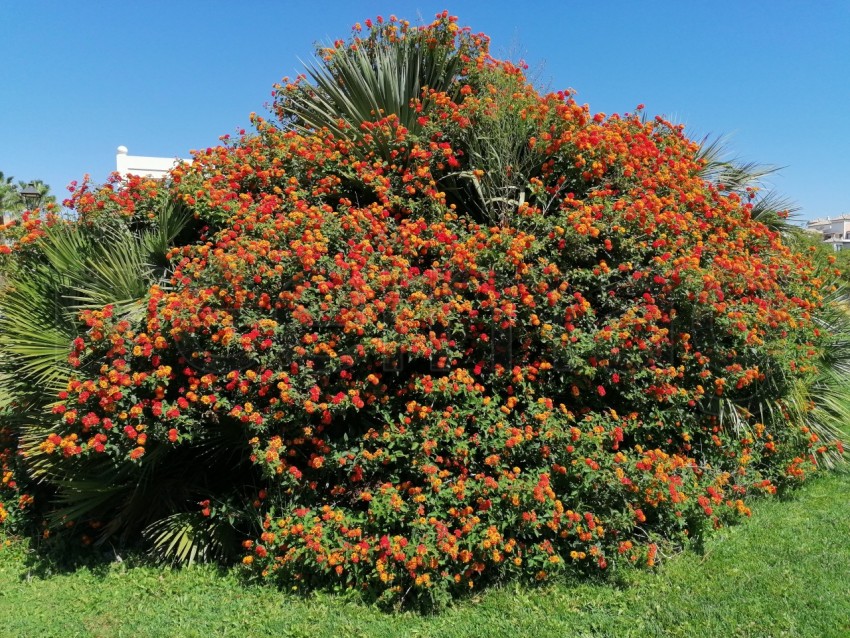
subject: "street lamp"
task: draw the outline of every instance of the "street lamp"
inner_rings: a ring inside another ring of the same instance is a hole
[[[32,210],[37,207],[41,199],[41,193],[37,190],[32,182],[20,191],[20,195],[28,210]]]

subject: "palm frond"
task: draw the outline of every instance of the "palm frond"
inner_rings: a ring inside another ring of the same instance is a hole
[[[427,97],[422,93],[425,88],[440,92],[449,91],[461,68],[461,57],[458,51],[444,46],[431,46],[422,38],[414,34],[410,34],[401,41],[391,46],[380,43],[339,51],[329,61],[304,64],[312,84],[288,95],[281,105],[281,114],[297,130],[311,132],[326,129],[336,136],[354,142],[363,138],[365,132],[360,125],[394,115],[398,118],[398,123],[413,132],[421,128],[418,121],[419,114],[411,101],[421,98],[426,102],[422,107],[427,108]],[[380,152],[389,157],[389,141],[379,135],[374,141]]]
[[[845,290],[840,286],[827,296],[821,308],[814,318],[826,338],[818,357],[817,373],[814,377],[800,384],[788,404],[791,408],[793,418],[804,425],[824,443],[841,441],[845,448],[850,449],[850,359],[850,307],[843,297]],[[828,446],[826,454],[820,456],[818,460],[828,467],[835,467],[847,459],[833,446]]]
[[[125,226],[107,226],[93,230],[82,225],[56,224],[45,228],[45,234],[37,242],[43,261],[24,264],[8,274],[6,288],[0,296],[0,373],[5,369],[7,381],[28,395],[37,392],[54,398],[72,370],[67,362],[70,342],[82,332],[77,317],[82,310],[114,306],[116,316],[133,320],[140,319],[145,310],[142,301],[153,283],[158,283],[166,275],[165,256],[171,241],[190,223],[191,215],[181,203],[165,202],[158,209],[151,226],[134,233]]]
[[[194,218],[192,211],[182,201],[168,197],[156,208],[153,220],[153,229],[141,234],[140,244],[148,256],[148,264],[154,268],[163,268],[167,266],[166,254],[176,240],[192,222]]]
[[[763,189],[766,178],[778,171],[781,167],[760,164],[753,162],[743,162],[731,156],[728,150],[728,139],[724,137],[709,138],[705,137],[697,153],[697,159],[702,161],[701,177],[706,181],[723,186],[726,191],[736,193],[746,202],[749,198],[748,189]],[[753,203],[751,216],[775,231],[788,234],[796,227],[791,223],[793,216],[799,209],[793,202],[768,190]]]
[[[751,411],[731,399],[725,398],[718,399],[718,420],[720,427],[732,431],[739,437],[750,435],[752,428],[748,418],[753,415]],[[759,406],[759,412],[771,409],[766,406]]]
[[[714,138],[706,137],[700,145],[696,158],[704,163],[700,174],[705,180],[724,185],[727,191],[741,192],[762,182],[764,178],[778,171],[779,167],[764,165],[753,162],[742,162],[736,158],[730,156],[728,148],[729,139],[725,137],[718,137]]]
[[[51,393],[55,398],[55,391],[62,389],[63,383],[71,369],[67,361],[70,343],[76,334],[65,304],[57,292],[58,283],[54,273],[44,271],[49,269],[43,268],[42,272],[27,279],[21,278],[0,297],[0,364],[5,374],[5,390],[28,397],[35,393]]]
[[[228,555],[233,544],[234,533],[232,528],[220,521],[205,518],[198,514],[189,512],[179,512],[161,519],[148,526],[143,532],[143,536],[150,545],[150,552],[158,561],[186,566],[199,562],[207,562],[222,558]]]

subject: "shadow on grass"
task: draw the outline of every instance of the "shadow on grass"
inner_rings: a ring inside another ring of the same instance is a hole
[[[446,596],[405,596],[391,600],[383,599],[379,590],[340,590],[332,586],[312,583],[293,589],[238,569],[238,561],[204,563],[207,569],[219,576],[235,576],[245,586],[275,587],[302,601],[311,601],[317,594],[334,596],[339,602],[373,607],[387,613],[411,612],[426,617],[438,614],[449,607],[466,604],[490,592],[517,587],[526,592],[541,592],[554,585],[565,586],[602,586],[621,592],[632,590],[648,570],[628,567],[607,573],[571,571],[556,579],[540,583],[532,577],[518,577],[478,581],[473,591],[459,589]],[[43,539],[39,534],[20,539],[25,568],[19,575],[19,580],[46,579],[83,570],[95,578],[104,579],[115,572],[143,568],[155,568],[178,571],[184,569],[155,559],[139,545],[113,545],[108,541],[102,544],[85,546],[60,538]],[[688,553],[702,556],[706,556],[706,545],[714,535],[694,537],[686,548]],[[797,501],[801,492],[797,489],[784,489],[772,499],[784,503]],[[668,552],[667,561],[680,552]],[[850,472],[843,470],[837,474],[850,477]],[[759,505],[767,499],[756,499]]]
[[[154,558],[151,554],[140,547],[126,546],[117,546],[109,542],[99,545],[83,546],[69,542],[46,540],[36,536],[19,538],[21,545],[26,545],[24,563],[26,570],[20,574],[19,579],[24,582],[34,578],[47,579],[55,576],[71,574],[83,570],[97,578],[102,580],[117,569],[154,568],[177,570],[182,568]],[[219,563],[204,563],[215,571],[219,576],[223,576],[232,570],[235,563]]]

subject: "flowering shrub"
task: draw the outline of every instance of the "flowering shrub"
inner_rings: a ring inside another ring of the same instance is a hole
[[[243,533],[244,563],[258,574],[295,589],[331,586],[369,591],[386,599],[434,600],[512,575],[547,580],[567,571],[600,572],[620,564],[654,565],[661,550],[748,514],[750,498],[804,479],[826,455],[841,453],[839,440],[822,440],[790,398],[814,378],[829,338],[813,321],[824,306],[822,273],[784,244],[781,235],[753,218],[750,200],[705,179],[699,146],[662,118],[592,114],[565,92],[540,95],[526,80],[520,67],[490,58],[486,41],[443,14],[425,28],[382,19],[322,52],[329,72],[344,68],[346,57],[432,47],[457,66],[440,91],[426,84],[406,102],[412,112],[376,112],[366,121],[348,122],[342,113],[324,128],[304,115],[319,93],[304,77],[277,87],[277,124],[253,115],[256,132],[195,154],[194,164],[173,169],[169,189],[192,210],[204,230],[170,250],[171,282],[151,288],[141,320],[118,316],[112,307],[86,311],[69,359],[75,370],[55,407],[56,423],[30,454],[82,477],[106,462],[129,473],[181,463],[198,471],[193,489],[171,507],[204,520],[228,520]],[[138,184],[74,198],[82,221],[94,213],[133,219],[151,198]],[[226,452],[199,471],[210,449]],[[90,517],[100,525],[114,510],[103,509]]]
[[[30,486],[26,484],[26,474],[22,471],[20,459],[16,456],[17,448],[17,443],[12,431],[5,427],[0,429],[0,529],[17,529],[22,527],[33,502],[33,495],[27,490]],[[23,477],[24,485],[18,483]]]

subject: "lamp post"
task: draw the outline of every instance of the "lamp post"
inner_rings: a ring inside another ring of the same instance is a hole
[[[31,181],[25,188],[20,191],[20,195],[24,203],[28,210],[32,210],[37,207],[41,199],[41,193],[37,190]]]

